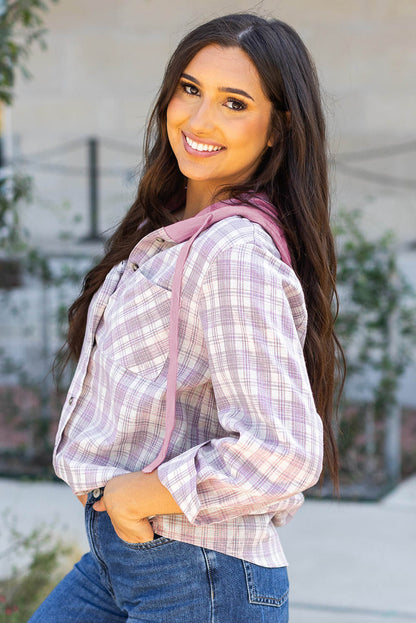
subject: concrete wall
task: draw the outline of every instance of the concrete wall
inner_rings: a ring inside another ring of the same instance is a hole
[[[207,18],[233,11],[255,9],[262,15],[279,17],[295,27],[308,45],[318,67],[326,103],[331,149],[334,155],[399,144],[416,137],[415,76],[416,47],[413,42],[416,4],[413,0],[354,0],[333,2],[329,0],[287,0],[258,2],[213,0],[209,2],[181,0],[170,2],[163,0],[60,0],[46,16],[48,51],[33,50],[28,64],[34,78],[30,81],[19,80],[12,115],[13,132],[19,137],[21,154],[28,154],[59,145],[67,141],[92,135],[121,139],[133,147],[130,154],[102,148],[102,165],[115,169],[134,169],[139,159],[142,131],[148,110],[159,85],[166,60],[183,33]],[[334,206],[359,207],[365,209],[369,229],[376,232],[392,227],[404,243],[416,240],[416,205],[414,189],[394,180],[389,184],[380,184],[349,175],[339,167],[334,183]],[[64,200],[68,201],[74,213],[85,214],[87,201],[83,175],[63,175],[30,167],[37,179],[37,202],[49,216],[47,232],[35,208],[30,208],[27,218],[34,235],[49,239],[60,226],[57,221]],[[102,228],[110,226],[124,210],[134,192],[134,186],[127,183],[125,174],[104,177],[101,190]],[[374,173],[401,179],[413,179],[415,150],[409,153],[358,162],[354,165]],[[84,166],[86,149],[81,148],[71,154],[46,161],[71,166]]]

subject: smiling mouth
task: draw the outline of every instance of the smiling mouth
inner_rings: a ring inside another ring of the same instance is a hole
[[[190,147],[196,151],[201,152],[217,152],[221,151],[225,149],[224,146],[201,143],[194,141],[184,134],[185,141]]]

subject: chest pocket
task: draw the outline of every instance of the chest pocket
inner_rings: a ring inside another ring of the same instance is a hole
[[[122,283],[109,300],[96,336],[97,349],[114,364],[119,366],[147,379],[154,380],[160,375],[168,359],[168,340],[171,291],[151,281],[138,269]]]

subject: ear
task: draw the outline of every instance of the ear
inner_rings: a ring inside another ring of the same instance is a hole
[[[277,129],[271,129],[267,143],[267,147],[270,148],[274,145],[278,134],[279,133],[275,130]]]
[[[280,133],[276,130],[272,131],[271,130],[270,136],[267,142],[267,147],[270,148],[274,145],[276,137],[277,136],[275,135]],[[289,126],[291,121],[291,112],[289,111],[281,111],[284,112],[286,124]]]

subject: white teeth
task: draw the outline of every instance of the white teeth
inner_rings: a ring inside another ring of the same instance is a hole
[[[222,148],[218,146],[208,145],[209,144],[198,143],[189,138],[189,137],[185,136],[185,139],[188,144],[194,149],[201,152],[208,151],[208,152],[217,151],[221,150]]]

